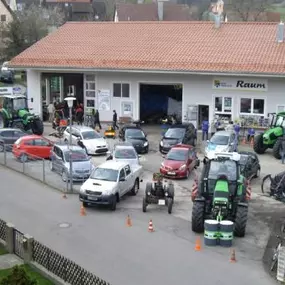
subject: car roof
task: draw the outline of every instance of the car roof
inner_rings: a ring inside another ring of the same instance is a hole
[[[105,162],[104,162],[97,167],[102,168],[110,169],[117,170],[118,170],[127,165],[127,163],[123,161],[119,161],[109,160]]]
[[[86,126],[74,125],[73,124],[72,129],[75,129],[81,132],[88,131],[92,131],[96,132],[95,131],[93,128]],[[70,128],[69,126],[68,128]]]
[[[142,128],[138,126],[132,125],[126,125],[122,127],[125,129],[137,129],[142,130]]]
[[[61,144],[57,143],[53,146],[55,146],[59,148],[64,151],[69,150],[69,145],[67,144]],[[71,148],[73,150],[83,150],[82,147],[81,147],[77,145],[72,145]]]
[[[130,148],[134,149],[133,145],[131,143],[125,142],[123,143],[118,143],[114,145],[114,149],[118,147],[119,148]]]
[[[231,131],[218,131],[213,135],[215,136],[216,135],[229,136],[233,134],[235,132]]]
[[[4,129],[0,129],[0,132],[5,131],[19,131],[23,133],[26,133],[20,129],[14,128],[2,128]]]
[[[179,144],[174,146],[170,149],[185,149],[186,150],[193,149],[193,146],[184,144]]]
[[[37,135],[26,135],[28,136],[24,136],[19,139],[24,140],[39,139],[44,139],[49,140],[41,136]]]

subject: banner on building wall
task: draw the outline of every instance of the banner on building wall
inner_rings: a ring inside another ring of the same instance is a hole
[[[131,101],[123,101],[125,102],[121,102],[121,115],[124,116],[129,117],[133,117],[133,102]]]
[[[98,110],[101,111],[110,111],[111,109],[111,101],[110,90],[98,90],[98,96],[97,94],[98,100]]]
[[[251,91],[256,91],[263,92],[268,91],[268,80],[264,79],[253,79],[233,78],[222,78],[218,77],[220,78],[215,78],[213,79],[212,88],[218,90],[230,90]]]

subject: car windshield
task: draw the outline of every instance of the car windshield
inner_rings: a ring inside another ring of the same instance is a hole
[[[82,132],[82,136],[84,140],[96,139],[101,138],[100,134],[99,134],[95,131],[84,131],[86,132]]]
[[[144,131],[142,131],[138,129],[126,129],[125,133],[125,137],[130,138],[134,138],[132,139],[139,138],[137,139],[145,138],[145,136],[143,132]]]
[[[134,150],[130,148],[131,149],[116,149],[115,151],[115,155],[114,155],[116,159],[135,159],[137,158],[137,154],[136,154],[135,150]]]
[[[175,139],[179,139],[183,138],[185,133],[185,129],[183,128],[172,128],[168,129],[164,136],[166,138]]]
[[[101,168],[96,168],[92,173],[90,176],[91,179],[101,180],[113,182],[116,182],[118,177],[118,170],[109,169]]]
[[[166,158],[168,160],[181,161],[185,161],[186,159],[187,154],[188,150],[182,149],[171,149],[167,155]]]
[[[227,145],[229,141],[229,136],[223,135],[217,135],[219,134],[215,135],[210,139],[211,144],[212,143],[218,145]]]
[[[237,179],[237,166],[235,162],[231,160],[226,160],[224,161],[211,161],[210,163],[210,167],[208,177],[210,179],[216,180],[218,177],[218,176],[223,174],[227,176],[229,181],[236,181]]]
[[[26,98],[16,98],[18,99],[14,99],[13,102],[13,107],[15,111],[22,110],[22,109],[26,109],[27,107],[27,103]]]
[[[246,164],[248,159],[248,155],[243,154],[241,155],[240,156],[240,162],[239,160],[240,165],[245,165]]]
[[[85,151],[83,150],[73,150],[71,153],[71,161],[74,162],[87,161],[89,159]],[[70,161],[70,151],[67,151],[64,153],[65,161],[68,162]]]

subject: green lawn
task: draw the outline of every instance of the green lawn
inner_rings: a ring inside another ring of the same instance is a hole
[[[8,252],[1,244],[0,246],[0,255],[3,255],[8,253]]]
[[[23,265],[23,266],[28,274],[31,278],[37,280],[38,284],[39,285],[53,285],[55,284],[45,278],[40,274],[32,269],[31,267],[27,265]],[[8,276],[11,273],[12,269],[12,268],[10,269],[6,269],[0,270],[0,281],[4,278]]]

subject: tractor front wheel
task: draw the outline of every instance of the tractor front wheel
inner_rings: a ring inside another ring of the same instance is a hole
[[[36,135],[42,135],[44,131],[44,128],[43,121],[39,119],[37,120],[35,120],[32,125],[32,132]]]
[[[194,201],[192,211],[192,231],[198,233],[202,233],[204,230],[204,213],[205,207],[204,202],[202,202]]]
[[[268,147],[264,146],[263,141],[263,134],[258,134],[260,135],[255,136],[254,140],[254,144],[253,148],[256,153],[259,154],[264,154],[267,148]]]
[[[280,139],[277,139],[277,140],[274,145],[273,148],[273,156],[277,159],[281,159],[281,143],[282,143]]]
[[[248,207],[240,206],[238,206],[237,209],[235,221],[234,230],[234,235],[237,237],[244,237],[245,235],[247,221],[248,213]]]

